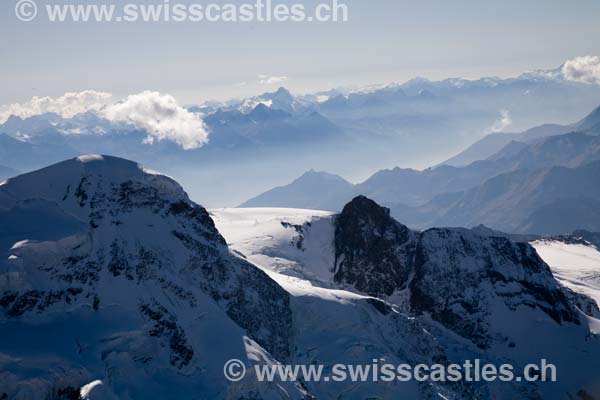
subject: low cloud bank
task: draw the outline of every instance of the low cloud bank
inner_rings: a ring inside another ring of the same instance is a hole
[[[106,92],[102,92],[91,90],[86,90],[79,92],[69,92],[59,97],[40,97],[36,96],[24,103],[15,103],[0,107],[0,123],[3,123],[12,115],[23,118],[26,118],[46,113],[54,113],[66,118],[70,118],[77,114],[89,111],[98,111],[112,102],[112,94]]]

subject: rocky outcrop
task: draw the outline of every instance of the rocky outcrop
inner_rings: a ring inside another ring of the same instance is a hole
[[[389,209],[381,207],[371,200],[363,196],[359,196],[346,205],[341,213],[336,217],[335,226],[335,282],[352,285],[361,291],[375,296],[382,295],[391,295],[395,290],[402,289],[407,285],[416,246],[415,233],[391,218]]]
[[[470,230],[455,228],[432,229],[422,232],[411,231],[390,217],[389,210],[364,197],[357,197],[347,205],[335,221],[336,281],[354,286],[358,290],[374,296],[385,297],[408,289],[410,311],[418,315],[425,314],[482,348],[488,348],[494,339],[506,340],[491,329],[494,310],[500,305],[510,310],[524,307],[538,310],[550,317],[556,324],[580,324],[578,312],[553,277],[549,268],[528,243],[515,243],[506,238],[497,236],[482,236]]]
[[[567,323],[580,324],[577,312],[564,295],[560,287],[553,277],[549,268],[540,258],[532,247],[525,243],[515,243],[501,237],[482,237],[462,229],[431,229],[420,234],[414,265],[414,275],[410,283],[411,307],[415,313],[428,313],[433,318],[459,334],[470,339],[480,347],[485,348],[491,344],[492,334],[489,326],[498,302],[511,310],[523,307],[537,309],[546,314],[558,324]]]

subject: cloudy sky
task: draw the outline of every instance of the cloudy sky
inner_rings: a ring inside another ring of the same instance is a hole
[[[586,54],[600,54],[599,1],[517,0],[492,1],[470,0],[409,1],[401,0],[346,0],[350,10],[350,21],[345,23],[104,23],[52,23],[41,20],[25,23],[16,19],[14,11],[16,0],[3,0],[0,7],[0,104],[28,101],[34,96],[59,96],[72,91],[93,90],[111,93],[119,98],[148,90],[171,94],[181,103],[197,103],[210,98],[222,99],[270,90],[282,84],[297,92],[303,93],[333,87],[404,81],[418,75],[436,79],[449,77],[512,76],[529,69],[558,67],[566,60]],[[38,4],[41,8],[49,0],[39,0]],[[304,1],[309,6],[316,2]]]

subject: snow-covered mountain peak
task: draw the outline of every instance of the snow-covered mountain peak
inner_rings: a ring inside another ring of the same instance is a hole
[[[41,394],[51,389],[58,375],[68,384],[77,388],[98,379],[108,382],[118,398],[188,398],[195,392],[205,393],[208,398],[222,398],[227,388],[222,378],[222,366],[228,358],[247,359],[246,344],[248,340],[274,359],[284,360],[290,356],[293,341],[288,294],[258,268],[231,253],[206,210],[189,199],[181,187],[170,178],[144,169],[134,162],[108,156],[82,156],[10,180],[0,188],[0,224],[3,230],[0,240],[0,323],[13,334],[3,337],[0,352],[20,359],[27,350],[18,337],[26,335],[31,342],[51,343],[35,362],[40,371],[33,373],[25,362],[11,365],[11,375],[0,377],[0,393],[18,394],[21,386],[37,382]],[[44,337],[44,332],[62,328],[60,343]],[[6,371],[5,359],[0,356],[0,371]]]
[[[168,198],[172,200],[182,200],[187,197],[181,186],[172,179],[168,177],[146,169],[134,162],[116,157],[93,155],[85,155],[70,160],[64,161],[37,171],[9,179],[0,189],[0,208],[5,207],[9,204],[29,199],[41,199],[55,203],[62,209],[75,215],[84,216],[94,206],[93,201],[111,194],[115,194],[120,188],[124,190],[128,187],[145,188],[152,191],[154,198],[159,197]]]

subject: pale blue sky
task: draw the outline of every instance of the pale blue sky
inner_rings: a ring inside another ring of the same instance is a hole
[[[39,20],[28,23],[17,21],[14,12],[15,0],[2,0],[0,7],[0,104],[27,100],[34,95],[56,96],[68,91],[91,89],[113,92],[118,96],[150,89],[173,94],[183,103],[196,103],[209,98],[229,98],[274,89],[276,85],[259,85],[256,77],[261,74],[290,77],[283,85],[301,93],[343,85],[361,85],[373,83],[402,82],[417,75],[436,79],[449,77],[512,76],[528,69],[556,67],[566,60],[580,55],[600,53],[600,0],[563,1],[553,0],[507,0],[494,2],[479,0],[375,0],[346,0],[350,10],[350,21],[346,23],[104,23],[52,23]],[[49,0],[39,0],[38,4],[41,8]],[[312,0],[303,2],[308,5],[316,3]]]

